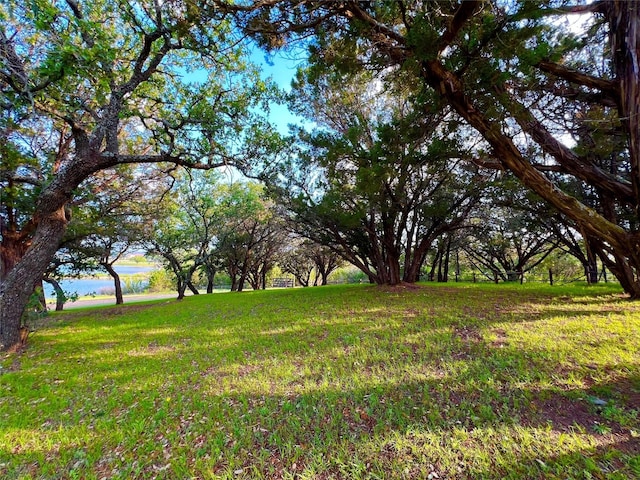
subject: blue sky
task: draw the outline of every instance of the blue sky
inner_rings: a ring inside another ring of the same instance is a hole
[[[291,82],[295,75],[297,69],[303,60],[300,58],[295,58],[291,55],[278,52],[272,55],[268,55],[263,51],[256,47],[253,52],[251,58],[254,62],[262,67],[262,75],[264,79],[271,77],[281,89],[289,91]],[[295,123],[302,123],[303,119],[291,113],[285,105],[273,104],[270,109],[269,116],[270,121],[275,125],[281,133],[288,134],[288,124]]]

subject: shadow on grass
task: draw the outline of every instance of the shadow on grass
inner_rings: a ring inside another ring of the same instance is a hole
[[[248,307],[235,296],[213,302],[198,314],[183,315],[188,304],[167,304],[161,319],[150,309],[137,309],[102,322],[77,316],[68,323],[77,331],[67,336],[62,330],[46,340],[49,354],[63,356],[65,361],[42,366],[21,392],[1,394],[0,402],[15,402],[17,415],[4,408],[2,432],[16,441],[0,454],[0,473],[10,477],[33,470],[33,476],[58,476],[74,470],[80,477],[96,476],[181,478],[189,476],[214,476],[242,478],[280,478],[304,472],[317,478],[425,478],[433,471],[446,478],[574,478],[637,474],[639,442],[637,436],[638,363],[594,367],[567,362],[560,349],[517,344],[503,331],[496,340],[487,339],[496,324],[517,324],[523,320],[512,312],[543,304],[547,293],[518,300],[518,295],[502,292],[480,298],[438,288],[403,293],[375,291],[358,304],[351,293],[336,289],[321,301],[295,306],[284,301],[298,294],[275,295],[280,302],[266,304],[258,294],[249,308],[257,318],[246,319],[238,309]],[[471,317],[467,307],[488,313],[483,318]],[[543,313],[537,319],[555,317],[555,313]],[[36,401],[47,398],[47,409]],[[357,293],[372,292],[366,286]]]

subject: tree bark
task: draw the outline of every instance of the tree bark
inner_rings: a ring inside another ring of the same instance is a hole
[[[192,294],[197,295],[200,293],[193,283],[191,279],[189,279],[186,283],[187,286],[192,293]]]
[[[8,349],[20,343],[20,330],[23,312],[35,285],[43,278],[46,269],[58,248],[64,234],[67,224],[67,219],[63,205],[48,212],[41,217],[30,247],[21,259],[8,274],[0,287],[0,349]]]
[[[208,294],[212,294],[214,289],[214,276],[212,275],[207,275],[207,284],[206,293]]]
[[[28,238],[25,238],[24,232],[16,232],[2,229],[2,240],[0,243],[0,283],[7,277],[9,273],[22,258],[29,247],[31,242]]]
[[[245,262],[242,267],[237,286],[237,290],[238,292],[242,292],[244,288],[245,282],[247,281],[248,269],[248,262],[246,259]]]
[[[609,25],[611,51],[613,56],[616,78],[619,83],[620,96],[619,101],[619,113],[628,136],[629,155],[631,164],[631,181],[636,202],[640,199],[640,2],[617,0],[615,1],[602,2]],[[636,203],[636,214],[640,217],[640,203]]]
[[[186,286],[187,286],[186,282],[181,276],[177,276],[177,294],[178,292],[177,300],[181,300],[184,299],[185,295]]]
[[[450,257],[451,243],[452,241],[450,236],[449,235],[447,242],[445,257],[444,264],[443,276],[443,280],[442,281],[446,283],[448,282],[449,269],[450,263]]]

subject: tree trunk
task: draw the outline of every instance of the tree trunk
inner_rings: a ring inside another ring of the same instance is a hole
[[[443,265],[445,262],[445,252],[442,251],[442,248],[439,248],[438,259],[437,281],[440,282],[446,282],[443,269]]]
[[[414,250],[414,254],[409,262],[405,261],[405,269],[403,275],[403,281],[410,283],[414,283],[419,281],[420,275],[420,270],[425,259],[425,255],[419,255]]]
[[[438,250],[437,250],[434,256],[433,262],[432,262],[428,276],[428,280],[432,282],[435,280],[435,271],[438,264],[440,255],[440,251]]]
[[[124,303],[121,283],[119,275],[114,269],[112,264],[108,263],[102,263],[102,265],[112,277],[114,281],[115,294],[116,300],[116,305],[121,305]]]
[[[585,265],[583,265],[587,282],[589,285],[598,283],[599,278],[598,277],[598,271],[597,262],[589,260]]]
[[[594,247],[591,246],[589,238],[583,235],[586,248],[586,263],[584,266],[588,284],[594,284],[598,283],[598,275],[597,256],[594,252]]]
[[[38,291],[39,299],[42,309],[42,311],[45,312],[47,311],[47,307],[46,300],[43,283],[43,282],[42,278],[38,283],[38,284],[36,288],[37,293]]]
[[[0,350],[12,348],[20,343],[20,331],[22,315],[36,284],[43,276],[46,269],[58,248],[64,234],[67,224],[64,206],[41,217],[30,247],[21,259],[8,274],[0,287]]]
[[[213,293],[215,276],[217,272],[215,268],[212,268],[208,266],[206,266],[207,286],[206,290],[207,294],[209,294]]]
[[[482,111],[476,108],[465,94],[465,89],[459,78],[453,73],[445,69],[438,59],[423,62],[425,80],[448,101],[452,108],[483,136],[491,146],[496,157],[520,179],[522,183],[571,219],[591,237],[608,246],[607,251],[616,258],[613,268],[609,265],[609,269],[614,273],[627,293],[633,298],[640,298],[640,281],[637,277],[640,273],[640,234],[627,232],[619,226],[607,220],[595,211],[559,189],[529,162],[524,157],[510,138],[504,134],[499,124],[486,117]],[[535,125],[527,125],[525,130],[538,134],[537,143],[557,144],[554,138]],[[639,160],[632,159],[632,165]]]
[[[631,166],[631,180],[634,196],[636,200],[640,199],[640,1],[618,1],[603,2],[604,9],[609,25],[610,44],[613,57],[616,76],[620,86],[620,117],[628,136],[629,155]],[[636,204],[636,213],[640,218],[640,204]]]
[[[189,279],[186,283],[187,286],[192,293],[192,294],[197,295],[200,293],[198,289],[196,288],[191,279]]]
[[[177,276],[177,291],[178,295],[177,300],[181,300],[184,299],[185,295],[185,291],[187,287],[187,283],[186,282],[181,276]]]
[[[249,268],[249,264],[248,259],[245,259],[245,262],[243,263],[240,275],[238,282],[237,289],[238,292],[242,292],[244,288],[244,285],[247,280],[247,277]]]
[[[30,245],[30,241],[24,239],[21,232],[17,232],[2,230],[2,239],[0,243],[0,283],[5,279],[14,267],[22,258]]]
[[[442,281],[446,283],[448,282],[448,277],[450,261],[451,236],[450,238],[449,236],[447,243],[444,262],[443,277]]]
[[[54,289],[56,296],[56,306],[55,311],[63,311],[64,305],[67,299],[65,294],[59,283],[55,278],[46,277],[42,279],[51,285]]]
[[[397,285],[401,283],[400,266],[399,257],[394,255],[387,255],[386,262],[387,278],[386,282],[390,285]]]
[[[247,280],[246,276],[248,272],[244,271],[243,270],[239,276],[237,284],[237,292],[242,292],[244,289],[245,284]]]

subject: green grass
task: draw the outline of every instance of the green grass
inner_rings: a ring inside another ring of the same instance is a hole
[[[52,316],[32,336],[25,352],[0,359],[0,478],[225,478],[374,479],[457,478],[622,479],[640,477],[640,302],[626,301],[615,286],[428,285],[417,288],[378,288],[370,286],[342,286],[189,297],[185,300],[77,311]]]

